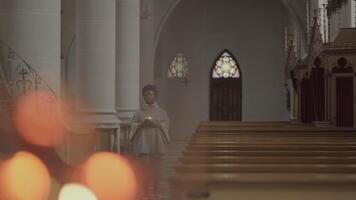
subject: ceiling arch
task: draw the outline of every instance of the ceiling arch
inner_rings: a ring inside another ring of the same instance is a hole
[[[306,10],[305,4],[306,6],[306,0],[280,0],[281,2],[286,8],[296,23],[302,36],[302,41],[304,45],[305,47],[307,43],[306,22],[305,18],[306,19]],[[166,11],[164,11],[165,13],[161,19],[158,19],[159,21],[158,27],[154,35],[154,48],[156,49],[159,38],[162,31],[167,21],[170,16],[174,11],[177,6],[183,0],[172,0],[171,4],[167,7],[166,6]]]

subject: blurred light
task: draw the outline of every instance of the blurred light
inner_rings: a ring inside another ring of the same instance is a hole
[[[100,143],[100,137],[98,137],[98,132],[96,129],[96,125],[92,123],[92,116],[86,113],[78,112],[70,112],[70,117],[66,118],[65,122],[67,134],[64,140],[60,143],[54,146],[55,151],[61,160],[65,163],[69,165],[74,166],[82,165],[96,150],[92,147]],[[81,108],[87,108],[86,104],[82,103],[76,98],[72,98],[65,102],[65,110],[69,111]],[[68,111],[64,113],[69,113]]]
[[[58,200],[97,200],[97,199],[94,193],[89,189],[82,185],[78,184],[67,184],[63,186],[60,192]]]
[[[51,179],[48,170],[41,160],[35,156],[27,152],[17,152],[13,157],[6,161],[2,163],[0,170],[0,189],[1,199],[22,200],[42,200],[48,199],[50,193],[51,183]]]
[[[70,131],[70,136],[69,134],[66,138],[66,142],[64,142],[60,144],[55,146],[55,150],[59,158],[65,163],[73,167],[78,166],[80,166],[84,164],[92,154],[96,152],[96,146],[101,143],[101,142],[100,138],[101,134],[94,132],[90,134],[78,134],[75,132]]]
[[[71,132],[77,134],[91,134],[95,132],[96,132],[96,125],[89,122],[94,122],[92,120],[92,115],[91,115],[87,113],[79,112],[75,112],[77,113],[71,113],[71,118],[68,122],[68,127],[70,131]],[[71,100],[66,102],[68,109],[73,109],[71,110],[78,109],[85,109],[91,106],[87,104],[84,101],[77,97],[71,97]],[[89,123],[82,123],[84,122],[88,122]]]
[[[15,111],[15,125],[17,129],[23,138],[28,142],[35,145],[48,147],[60,143],[65,136],[66,130],[64,120],[65,120],[61,105],[56,97],[52,93],[44,91],[36,91],[38,92],[33,92],[21,98],[19,102],[17,103]]]
[[[84,184],[88,186],[96,195],[99,199],[108,200],[112,199],[119,200],[130,200],[135,198],[137,191],[137,183],[136,178],[134,172],[129,163],[126,159],[116,154],[110,153],[97,153],[90,157],[86,163],[84,164],[82,176]]]

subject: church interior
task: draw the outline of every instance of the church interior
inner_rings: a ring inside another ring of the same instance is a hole
[[[0,0],[0,200],[238,200],[316,200],[354,200],[356,196],[356,0],[106,0]],[[154,167],[146,165],[135,149],[132,138],[147,127],[160,137],[164,134],[165,152],[158,158],[154,156],[148,158]],[[146,125],[152,116],[144,119],[143,129],[133,126],[133,121],[140,110],[145,114],[147,101],[143,88],[148,85],[154,91],[153,106],[159,106],[160,112],[167,114],[164,129],[159,125]],[[157,185],[152,185],[153,173],[158,173]]]

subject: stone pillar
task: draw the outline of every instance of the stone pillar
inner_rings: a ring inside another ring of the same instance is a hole
[[[75,152],[80,148],[85,154],[89,154],[93,151],[108,150],[109,138],[113,135],[117,136],[109,142],[112,143],[119,138],[120,120],[116,117],[115,102],[115,78],[116,68],[115,64],[116,56],[116,50],[115,46],[116,38],[116,0],[76,0],[75,5],[75,33],[76,35],[74,43],[74,64],[73,69],[69,68],[71,76],[68,84],[70,93],[71,99],[75,101],[73,116],[79,115],[72,120],[71,128],[73,129],[72,134],[67,143],[67,151],[70,152]],[[73,143],[77,135],[75,131],[87,126],[94,127],[101,133],[98,135],[88,134],[83,138],[99,137],[101,140],[86,141]],[[80,160],[78,157],[74,159]]]
[[[88,123],[93,123],[101,125],[108,124],[117,124],[118,120],[115,116],[115,63],[116,57],[115,53],[116,29],[115,31],[116,19],[116,0],[76,0],[76,24],[75,59],[75,71],[73,71],[72,84],[75,99],[79,100],[80,103],[76,105],[77,111],[86,114]]]
[[[61,5],[60,0],[2,0],[2,4],[7,6],[8,19],[6,25],[6,43],[12,48],[27,62],[33,67],[58,96],[60,92],[60,53],[60,19]]]
[[[140,19],[140,0],[117,0],[116,8],[117,8],[116,24],[117,36],[116,40],[117,52],[117,61],[116,59],[117,70],[116,74],[117,78],[116,90],[117,94],[116,99],[116,109],[117,109],[119,118],[123,120],[127,120],[131,118],[134,112],[139,109],[140,95]]]
[[[154,30],[155,27],[153,13],[155,13],[154,8],[155,0],[146,0],[141,2],[141,24],[140,49],[141,49],[140,54],[140,73],[141,87],[147,84],[154,82],[154,66],[155,44],[155,34]]]
[[[7,33],[6,28],[7,28],[9,12],[7,4],[7,0],[0,0],[0,40],[7,41],[7,36],[6,31]]]
[[[74,47],[76,31],[75,27],[76,23],[75,19],[76,17],[76,1],[70,0],[61,0],[62,7],[61,24],[61,81],[61,86],[62,96],[65,100],[69,98],[68,94],[70,94],[68,85],[70,80],[71,73],[70,69],[72,69],[76,66],[74,64],[75,60],[74,57],[75,51]]]

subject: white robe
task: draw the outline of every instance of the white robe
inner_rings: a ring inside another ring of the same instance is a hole
[[[165,154],[166,150],[165,149],[165,144],[170,143],[170,140],[168,132],[169,128],[169,120],[166,112],[156,104],[151,106],[147,106],[141,110],[135,112],[134,116],[131,122],[131,135],[130,139],[133,144],[134,152],[137,154]],[[145,119],[149,118],[150,117],[152,121],[158,122],[161,125],[162,129],[150,127],[144,127],[140,130],[138,130],[139,125],[144,122]]]

